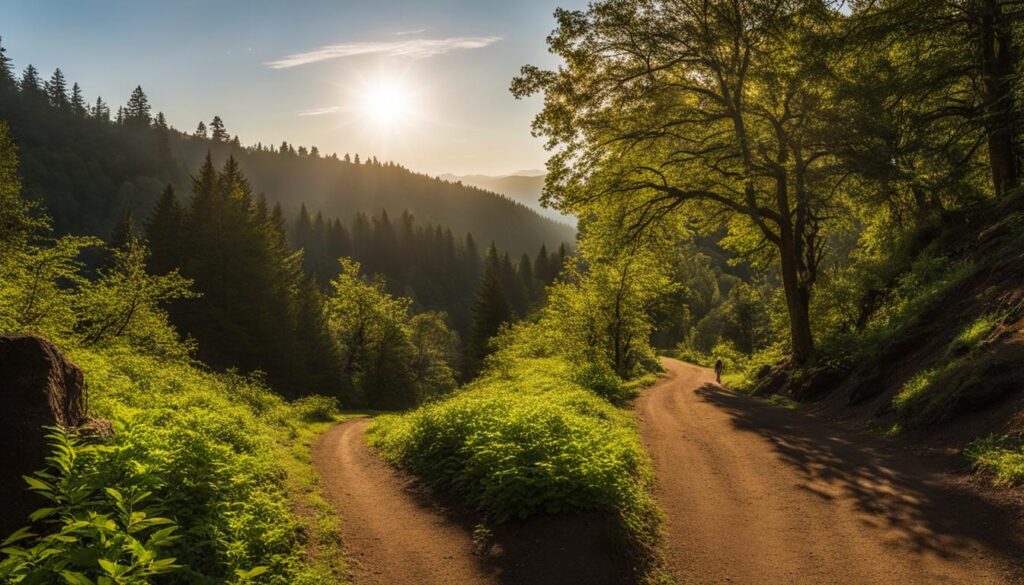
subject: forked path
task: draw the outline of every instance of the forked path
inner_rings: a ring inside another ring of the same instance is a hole
[[[341,529],[348,569],[356,585],[620,585],[628,582],[631,571],[611,528],[611,515],[596,513],[537,515],[524,522],[511,522],[494,527],[484,547],[473,542],[472,533],[480,517],[457,506],[445,507],[418,488],[412,479],[386,465],[364,442],[369,418],[344,422],[328,430],[313,447],[313,465],[320,477],[324,493],[341,516]]]
[[[667,518],[663,554],[680,583],[817,585],[1004,584],[1021,583],[1022,529],[1019,515],[961,488],[934,462],[892,449],[878,441],[835,428],[823,421],[728,391],[715,384],[711,372],[673,360],[664,361],[670,377],[644,392],[634,406],[656,470],[656,497]]]

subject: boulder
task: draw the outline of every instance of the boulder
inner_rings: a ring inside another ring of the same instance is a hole
[[[0,400],[4,406],[0,410],[0,500],[0,540],[27,523],[27,515],[41,504],[39,496],[27,491],[23,477],[43,468],[48,451],[45,426],[82,427],[89,423],[86,411],[86,397],[82,370],[66,359],[54,344],[39,337],[28,335],[0,335]]]

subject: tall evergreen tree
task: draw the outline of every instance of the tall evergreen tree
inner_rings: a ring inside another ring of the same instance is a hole
[[[133,215],[130,209],[125,207],[120,218],[113,228],[110,238],[110,247],[114,249],[125,249],[137,240],[138,236],[136,230]]]
[[[171,157],[170,136],[170,131],[163,112],[158,112],[154,120],[154,124],[157,134],[157,144],[158,156],[162,159],[167,159]]]
[[[60,68],[56,68],[54,72],[49,80],[45,84],[45,91],[47,99],[51,106],[62,109],[68,107],[69,103],[65,78]]]
[[[92,109],[92,117],[98,120],[110,122],[110,110],[106,103],[102,99],[101,97],[97,97],[95,104]]]
[[[13,63],[6,53],[6,49],[2,44],[2,37],[0,37],[0,88],[6,88],[14,85],[15,81],[14,76]]]
[[[472,311],[472,322],[469,341],[467,348],[467,374],[470,378],[480,371],[483,361],[490,352],[489,341],[499,330],[501,325],[511,319],[511,310],[502,283],[502,274],[501,261],[496,246],[492,243],[484,260],[482,276],[478,285]]]
[[[533,267],[534,269],[534,273],[542,285],[550,284],[551,280],[550,276],[551,272],[551,262],[547,250],[546,245],[542,244]]]
[[[194,134],[195,137],[199,138],[204,139],[208,138],[207,128],[204,122],[200,121]]]
[[[126,105],[124,111],[124,123],[135,127],[148,126],[151,122],[151,108],[148,99],[141,86],[137,86],[132,92]]]
[[[501,254],[500,259],[501,284],[513,315],[520,317],[526,314],[527,306],[526,293],[522,283],[518,276],[515,268],[507,251]]]
[[[184,225],[184,211],[175,193],[173,186],[167,185],[145,223],[145,231],[151,251],[150,268],[156,274],[164,274],[181,265],[181,249]]]
[[[210,123],[209,128],[211,133],[210,137],[215,142],[228,142],[229,138],[229,135],[221,118],[215,115]]]
[[[517,266],[517,277],[525,295],[526,312],[538,305],[538,301],[541,296],[542,290],[539,286],[535,277],[531,259],[528,254],[523,253]]]
[[[41,96],[43,93],[38,70],[30,63],[23,72],[19,85],[21,92],[30,96]]]
[[[79,84],[76,81],[73,85],[70,101],[70,106],[73,113],[77,116],[84,117],[87,113],[87,106],[83,96],[81,88]]]

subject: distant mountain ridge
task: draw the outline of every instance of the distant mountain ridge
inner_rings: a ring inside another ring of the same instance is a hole
[[[148,215],[165,185],[172,184],[182,200],[191,190],[191,177],[209,151],[219,167],[228,156],[234,156],[257,194],[264,194],[271,204],[280,203],[287,215],[295,216],[302,204],[329,217],[351,217],[358,213],[377,215],[384,209],[396,218],[408,210],[420,223],[444,226],[459,234],[471,232],[483,248],[491,242],[516,257],[523,253],[534,254],[542,244],[553,250],[575,241],[575,228],[538,214],[532,205],[518,202],[514,196],[434,178],[367,155],[364,159],[321,155],[316,149],[286,144],[271,147],[261,144],[244,146],[220,126],[221,138],[169,128],[161,114],[114,120],[85,108],[56,104],[41,88],[0,87],[0,118],[8,122],[22,161],[21,172],[26,196],[42,203],[53,219],[56,232],[94,235],[106,238],[125,211],[131,211],[138,224]]]
[[[438,178],[444,180],[478,188],[506,196],[521,204],[526,206],[545,217],[558,222],[574,225],[576,220],[573,216],[564,214],[554,209],[542,207],[539,202],[543,190],[546,172],[537,170],[523,170],[507,175],[496,176],[475,174],[467,175],[441,174]]]

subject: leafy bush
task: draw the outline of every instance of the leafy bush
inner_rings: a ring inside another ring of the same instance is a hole
[[[436,489],[456,493],[497,521],[525,517],[540,512],[594,509],[617,511],[632,534],[653,537],[658,515],[646,489],[651,477],[648,462],[629,413],[617,408],[574,381],[573,367],[558,358],[521,359],[514,367],[493,370],[452,397],[404,415],[380,416],[369,429],[369,441],[389,460],[413,470]]]
[[[338,409],[334,399],[310,396],[290,404],[266,388],[259,377],[210,373],[186,362],[141,355],[128,348],[71,349],[70,357],[86,371],[94,413],[114,420],[118,427],[112,443],[120,455],[101,462],[108,470],[143,469],[153,497],[178,524],[180,539],[169,549],[183,567],[175,573],[175,582],[204,583],[237,580],[239,575],[263,566],[264,572],[246,578],[259,583],[294,583],[304,575],[300,528],[290,509],[278,452],[303,424],[333,415]]]
[[[48,505],[36,511],[31,519],[51,529],[39,539],[26,526],[3,541],[3,551],[7,556],[0,564],[0,577],[7,583],[45,583],[61,581],[73,585],[89,585],[94,583],[147,584],[151,578],[180,568],[173,557],[164,554],[178,539],[175,522],[161,515],[163,510],[152,505],[152,478],[140,467],[114,467],[106,464],[124,457],[123,446],[105,446],[83,443],[59,428],[48,435],[54,452],[48,459],[48,469],[25,479],[32,490],[47,500]]]
[[[290,406],[293,414],[298,420],[309,423],[320,422],[329,422],[334,420],[339,416],[340,412],[337,399],[332,397],[314,396],[308,396],[293,401]]]

